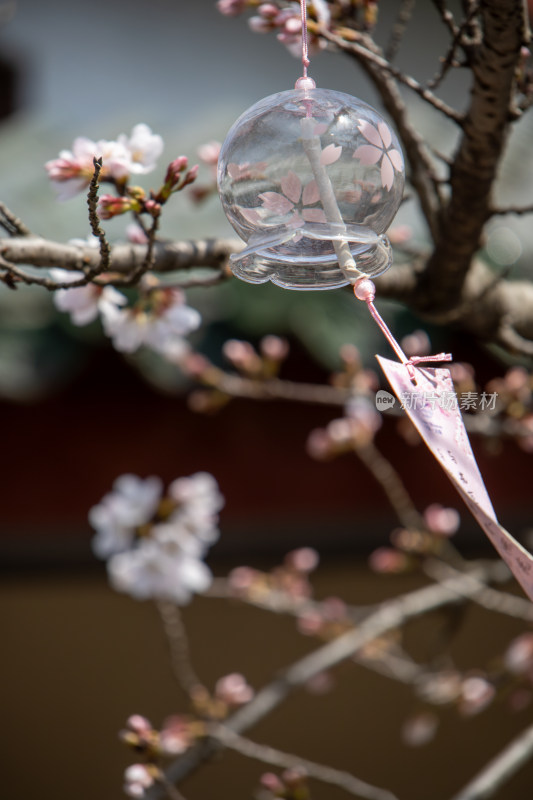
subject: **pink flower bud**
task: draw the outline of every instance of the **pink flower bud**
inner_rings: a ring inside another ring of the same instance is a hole
[[[164,724],[159,737],[161,751],[166,755],[173,756],[179,755],[186,751],[192,742],[190,727],[187,719],[179,715],[175,715],[165,720]]]
[[[136,714],[129,716],[126,722],[126,726],[132,731],[140,735],[150,733],[153,729],[152,725],[148,719],[143,716]]]
[[[431,351],[431,343],[428,334],[422,330],[417,330],[412,333],[402,338],[400,343],[405,353],[408,357],[413,356],[420,356],[429,354]]]
[[[271,792],[275,795],[281,796],[284,790],[284,785],[276,774],[272,773],[264,773],[260,778],[260,782],[263,787]]]
[[[285,562],[287,566],[295,570],[306,574],[314,570],[318,566],[319,560],[319,554],[313,548],[305,547],[289,552],[285,557]]]
[[[252,587],[258,576],[258,571],[243,565],[234,569],[228,574],[228,582],[230,589],[237,593],[244,593]]]
[[[369,565],[372,570],[378,573],[400,573],[404,571],[408,565],[408,559],[404,554],[395,549],[384,547],[380,547],[373,551],[369,558]]]
[[[220,678],[217,682],[215,688],[215,696],[229,706],[234,707],[242,705],[250,701],[254,695],[254,691],[247,683],[244,677],[239,673],[233,673]]]
[[[101,219],[107,220],[127,212],[133,209],[140,210],[140,207],[137,201],[129,197],[123,196],[117,196],[106,194],[101,197],[98,204],[98,214]]]
[[[418,747],[426,744],[434,738],[438,725],[438,719],[435,714],[428,712],[420,712],[407,719],[402,727],[401,738],[406,745],[413,747]]]
[[[213,140],[198,147],[197,152],[200,159],[206,164],[212,166],[216,165],[218,163],[218,159],[221,147],[221,143],[217,141]]]
[[[267,335],[260,340],[260,350],[263,356],[268,359],[277,362],[283,361],[287,356],[289,352],[289,344],[286,340],[274,335]]]
[[[452,535],[458,530],[460,523],[460,514],[456,509],[443,507],[439,504],[432,504],[425,509],[423,516],[425,523],[430,531],[436,534],[447,537]]]
[[[240,14],[244,11],[247,6],[247,0],[218,0],[217,4],[217,8],[220,13],[224,15],[231,16],[236,16]]]
[[[516,637],[509,646],[504,656],[504,662],[507,669],[513,674],[518,675],[527,673],[531,671],[533,667],[533,633],[528,632]]]
[[[332,443],[329,434],[323,429],[314,429],[309,435],[306,444],[306,448],[308,455],[317,460],[325,460],[331,457],[333,453]]]
[[[490,704],[495,695],[495,690],[493,685],[484,678],[479,676],[472,676],[465,679],[462,684],[461,691],[461,697],[459,701],[459,710],[464,714],[470,716],[481,712]]]

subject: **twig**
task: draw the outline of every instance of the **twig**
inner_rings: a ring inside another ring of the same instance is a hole
[[[392,29],[390,38],[384,53],[386,60],[390,62],[394,59],[397,54],[405,33],[408,24],[415,8],[416,0],[402,0],[397,16]]]
[[[211,365],[200,379],[204,385],[214,388],[232,397],[242,397],[258,400],[281,400],[294,401],[324,405],[341,406],[350,398],[350,390],[326,385],[294,382],[277,378],[259,380],[229,373]]]
[[[249,758],[281,768],[296,768],[303,769],[309,777],[326,784],[339,787],[351,795],[369,800],[397,800],[396,796],[389,791],[367,783],[347,772],[339,770],[284,752],[272,747],[254,742],[247,738],[241,736],[226,726],[218,724],[209,725],[209,734],[227,748],[235,751]]]
[[[179,608],[171,602],[161,601],[156,602],[156,606],[163,624],[169,648],[173,673],[178,683],[187,695],[191,698],[197,689],[202,687],[202,683],[197,676],[192,665],[188,639],[186,631]]]
[[[355,453],[381,486],[395,512],[400,522],[405,528],[417,530],[425,530],[426,526],[409,495],[399,474],[392,465],[381,453],[372,441],[364,445],[354,447]]]
[[[184,795],[170,782],[166,778],[162,772],[159,778],[157,778],[157,782],[164,788],[164,791],[170,800],[185,800]]]
[[[464,584],[479,589],[473,594],[468,594],[472,601],[488,610],[507,615],[507,616],[531,622],[533,621],[533,604],[525,598],[486,586],[484,582],[474,573],[461,572],[448,563],[434,559],[426,559],[423,564],[423,571],[435,581],[443,581],[454,575],[462,574],[464,578]]]
[[[439,13],[443,22],[449,29],[452,36],[456,37],[460,30],[456,23],[452,13],[449,9],[446,3],[446,0],[432,0]]]
[[[512,214],[517,215],[525,215],[533,213],[533,204],[526,206],[512,206],[501,208],[495,208],[491,209],[492,215],[508,215]]]
[[[289,614],[297,617],[310,612],[322,613],[324,605],[321,601],[304,598],[297,599],[285,592],[272,589],[266,595],[252,596],[245,596],[237,595],[230,589],[228,580],[224,578],[215,578],[210,587],[203,596],[218,599],[236,600],[258,608],[279,614]],[[358,622],[378,606],[375,604],[358,606],[349,605],[345,607],[347,617],[354,622]]]
[[[453,796],[452,800],[484,800],[494,795],[533,755],[533,724],[527,728],[517,737],[480,772],[473,780],[458,793]]]
[[[89,211],[89,221],[93,235],[99,240],[100,246],[100,262],[97,268],[91,268],[87,273],[86,277],[90,280],[98,274],[109,269],[111,250],[104,231],[100,225],[100,220],[97,212],[99,183],[98,181],[102,166],[102,158],[93,158],[94,169],[94,173],[90,183],[87,199],[87,204]]]
[[[147,231],[144,227],[143,229],[147,237],[147,243],[145,256],[141,263],[134,268],[129,275],[124,278],[113,281],[115,285],[128,286],[132,286],[136,284],[145,273],[153,268],[154,262],[154,250],[157,232],[159,227],[159,215],[153,217],[151,226]]]
[[[31,230],[2,202],[0,202],[0,225],[7,231],[10,236],[31,236]]]
[[[374,49],[370,49],[357,41],[347,40],[341,35],[331,32],[324,28],[320,28],[320,34],[346,52],[353,54],[392,76],[398,81],[409,88],[417,94],[426,102],[457,124],[461,126],[464,118],[462,113],[453,108],[435,95],[431,90],[424,86],[411,76],[406,74],[391,64]],[[354,33],[352,30],[349,34],[353,37]],[[358,38],[362,38],[363,34],[358,34]]]
[[[354,629],[329,642],[290,666],[275,680],[261,689],[250,702],[226,721],[226,727],[239,734],[252,727],[281,704],[292,691],[305,684],[316,675],[333,667],[351,657],[365,645],[388,632],[401,626],[409,620],[450,604],[463,602],[465,595],[475,594],[477,590],[474,586],[463,587],[462,576],[403,595],[383,604],[374,611]],[[168,780],[174,783],[179,781],[192,772],[215,753],[217,746],[208,742],[202,742],[192,748],[168,768],[166,775]],[[149,796],[153,800],[160,795],[154,790]]]

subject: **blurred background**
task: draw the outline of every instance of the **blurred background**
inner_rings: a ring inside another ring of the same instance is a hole
[[[353,457],[320,464],[305,455],[308,432],[338,415],[334,409],[236,400],[216,415],[200,416],[188,410],[186,381],[156,358],[117,354],[96,325],[75,329],[41,288],[12,291],[0,286],[0,405],[3,463],[0,496],[3,734],[5,797],[21,800],[36,791],[43,798],[120,798],[122,771],[131,758],[116,737],[129,713],[145,713],[157,726],[167,714],[184,709],[172,682],[164,644],[153,609],[110,592],[102,565],[92,557],[87,513],[121,473],[158,474],[166,481],[204,469],[215,475],[226,498],[220,539],[209,562],[220,575],[234,564],[274,565],[286,551],[305,544],[317,547],[323,560],[317,579],[317,596],[340,595],[355,603],[372,602],[416,586],[416,577],[375,578],[364,568],[368,552],[385,541],[396,522],[374,480]],[[143,121],[166,140],[160,169],[181,153],[195,162],[198,145],[223,137],[237,116],[260,97],[292,87],[299,74],[299,63],[271,36],[252,35],[244,18],[222,18],[212,0],[105,0],[86,2],[23,0],[0,3],[0,198],[37,233],[60,242],[89,234],[84,196],[58,204],[42,166],[79,136],[112,139]],[[256,738],[342,768],[395,790],[404,800],[444,799],[528,722],[528,710],[512,716],[502,707],[464,723],[446,714],[438,739],[421,752],[402,746],[398,731],[414,704],[408,691],[349,664],[339,674],[337,690],[326,697],[310,698],[300,693],[252,733]],[[254,287],[233,282],[215,289],[189,292],[187,301],[200,310],[206,323],[194,343],[216,362],[224,339],[234,336],[255,341],[268,332],[288,337],[292,351],[283,373],[297,380],[322,382],[339,364],[338,347],[347,341],[357,345],[369,367],[387,345],[345,292],[291,293],[272,286]],[[312,645],[292,634],[292,623],[234,605],[199,599],[186,611],[198,670],[208,685],[227,672],[240,669],[256,687]],[[490,451],[473,442],[480,467],[501,522],[520,535],[530,523],[531,457],[511,442]],[[395,420],[385,420],[377,445],[399,470],[420,509],[433,502],[460,507],[458,499],[430,455],[399,438]],[[453,653],[464,668],[494,657],[520,626],[473,610],[467,614]],[[250,797],[261,768],[228,755],[183,787],[188,798]],[[429,3],[420,5],[398,63],[424,79],[435,73],[447,40]],[[530,274],[533,237],[526,220],[504,220],[489,229],[485,253],[495,268],[510,267],[513,276]],[[164,214],[162,234],[176,239],[231,234],[215,196],[199,209],[179,195]],[[512,134],[513,151],[502,167],[501,202],[530,203],[532,124],[526,117]],[[351,93],[379,107],[379,101],[359,70],[338,54],[322,53],[313,58],[311,72],[318,85]],[[502,357],[451,331],[430,330],[434,350],[450,349],[457,359],[474,363],[481,382],[504,372]],[[412,118],[438,151],[453,151],[455,130],[409,97]],[[379,306],[399,337],[421,325],[412,315],[390,302]],[[471,552],[492,554],[478,528],[465,514],[459,541]],[[456,71],[444,85],[443,98],[462,107],[469,93],[465,75]],[[424,243],[425,231],[412,202],[403,205],[397,223],[412,226],[414,242]],[[525,797],[533,776],[529,767],[500,796],[509,800]],[[381,1],[377,39],[386,35],[396,4]],[[124,239],[124,222],[115,218],[106,227],[112,240]],[[321,787],[315,797],[335,799],[337,793]],[[422,622],[412,633],[423,641],[427,631]],[[146,188],[159,180],[159,172],[144,178]]]

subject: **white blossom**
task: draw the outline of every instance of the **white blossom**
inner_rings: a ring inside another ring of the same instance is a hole
[[[113,484],[113,491],[109,493],[95,506],[89,511],[89,522],[97,531],[92,543],[94,552],[100,557],[106,558],[112,554],[125,550],[133,544],[136,528],[150,522],[157,508],[162,494],[162,481],[157,477],[153,476],[143,479],[134,475],[127,474],[119,477]]]
[[[149,310],[133,308],[120,308],[114,303],[101,308],[102,320],[104,331],[112,339],[114,347],[121,352],[135,352],[142,344],[164,355],[169,355],[175,360],[185,353],[187,348],[184,338],[187,334],[198,328],[201,322],[201,317],[198,311],[186,305],[183,294],[173,290],[169,293],[171,301],[160,310],[156,308]]]
[[[179,504],[176,510],[171,516],[169,522],[185,530],[202,542],[209,544],[217,540],[219,534],[217,529],[218,517],[217,512],[224,506],[224,499],[219,491],[217,483],[213,476],[205,472],[200,472],[191,476],[175,480],[169,487],[169,496]]]
[[[135,174],[143,174],[151,172],[155,167],[158,159],[162,153],[163,149],[163,140],[161,136],[157,134],[153,134],[149,126],[143,123],[134,126],[131,133],[130,138],[123,134],[118,137],[118,144],[126,149],[129,154],[129,159],[128,168],[130,173]]]
[[[180,605],[187,604],[194,593],[203,592],[209,588],[212,579],[211,572],[201,559],[187,551],[174,535],[160,536],[156,539],[143,539],[136,548],[110,556],[107,566],[110,582],[115,590],[128,594],[134,598],[141,600],[153,598],[168,599]]]
[[[54,292],[54,303],[57,309],[63,312],[69,313],[72,323],[77,326],[84,326],[95,320],[102,308],[109,305],[114,307],[125,304],[127,300],[123,295],[111,286],[102,287],[89,283],[85,285],[69,289],[65,288],[59,289]],[[58,283],[74,282],[84,277],[82,272],[52,268],[49,275]]]
[[[59,158],[46,162],[45,167],[57,193],[58,200],[67,200],[84,190],[89,184],[94,173],[94,158],[102,158],[103,164],[100,175],[101,179],[108,177],[121,180],[128,176],[131,162],[131,153],[124,145],[116,141],[101,140],[96,142],[84,137],[78,137],[73,141],[72,150],[64,150],[59,153]]]

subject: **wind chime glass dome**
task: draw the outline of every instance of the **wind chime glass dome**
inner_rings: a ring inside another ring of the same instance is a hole
[[[364,276],[378,276],[391,265],[391,248],[385,233],[400,205],[404,183],[404,162],[396,136],[382,117],[369,105],[347,94],[314,88],[311,79],[301,79],[305,87],[272,95],[253,105],[233,125],[221,149],[218,166],[218,186],[223,207],[231,224],[248,246],[232,258],[232,270],[237,277],[252,283],[273,282],[286,288],[301,289],[337,288]]]

